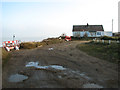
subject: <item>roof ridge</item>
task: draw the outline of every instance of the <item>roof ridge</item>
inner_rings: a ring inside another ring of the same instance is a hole
[[[102,25],[87,25],[90,26],[104,26]],[[88,26],[86,25],[72,25],[75,26]]]

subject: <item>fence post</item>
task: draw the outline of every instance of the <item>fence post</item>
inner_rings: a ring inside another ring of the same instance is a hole
[[[93,40],[96,41],[96,38]]]
[[[104,40],[101,41],[104,43]]]
[[[111,42],[111,40],[109,40],[109,45]]]

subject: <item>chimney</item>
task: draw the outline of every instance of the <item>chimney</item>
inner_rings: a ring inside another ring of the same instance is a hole
[[[89,26],[88,22],[87,25],[88,26]]]

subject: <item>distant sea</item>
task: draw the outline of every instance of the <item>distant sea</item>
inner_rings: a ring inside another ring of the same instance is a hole
[[[20,37],[15,37],[15,40],[20,40],[22,42],[41,42],[43,40],[49,38],[47,37],[24,37],[18,38]],[[0,47],[2,47],[2,42],[5,41],[9,41],[13,40],[13,38],[3,37],[1,41],[0,42]]]

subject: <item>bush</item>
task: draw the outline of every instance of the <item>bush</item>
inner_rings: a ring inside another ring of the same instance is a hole
[[[120,37],[118,39],[120,42]]]
[[[101,39],[106,40],[113,40],[113,38],[112,37],[104,36],[102,37],[101,38]]]
[[[101,39],[108,40],[120,40],[120,37],[112,37],[104,36],[102,37],[101,38]]]
[[[38,45],[30,42],[25,42],[27,43],[22,43],[20,44],[20,48],[27,49],[37,48],[35,47]]]
[[[64,42],[64,39],[59,40],[58,38],[49,38],[44,40],[40,43],[42,43],[46,45],[53,44],[60,43]]]

